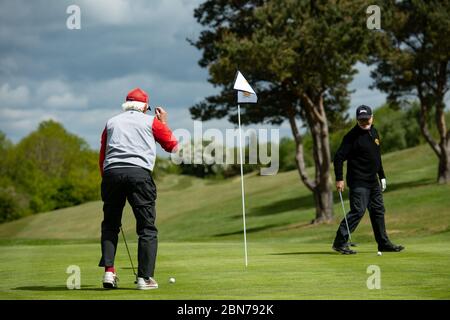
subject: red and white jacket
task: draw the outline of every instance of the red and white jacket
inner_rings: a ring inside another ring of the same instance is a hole
[[[166,152],[176,152],[178,146],[178,142],[167,125],[163,123],[154,116],[148,115],[138,111],[130,110],[122,113],[108,120],[101,138],[101,146],[99,160],[100,169],[102,176],[104,171],[112,168],[123,167],[141,167],[152,171],[156,160],[156,143],[157,141]]]

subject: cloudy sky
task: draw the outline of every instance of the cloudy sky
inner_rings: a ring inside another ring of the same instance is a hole
[[[187,108],[217,91],[207,81],[208,73],[197,65],[201,53],[187,42],[186,38],[196,39],[201,29],[193,17],[193,11],[203,0],[75,0],[67,1],[47,0],[0,0],[0,128],[14,143],[37,128],[38,123],[46,119],[58,120],[70,131],[82,137],[94,148],[98,148],[100,134],[108,118],[121,111],[120,107],[128,91],[135,87],[141,87],[150,93],[151,105],[164,105],[169,113],[169,122],[172,129],[183,128],[191,131],[194,127]],[[367,89],[371,82],[367,66],[358,65],[359,72],[350,87],[355,90],[351,102],[352,110],[361,103],[377,106],[384,102],[385,94]],[[66,25],[68,5],[77,4],[81,10],[81,30],[69,30]],[[204,128],[234,128],[225,120],[213,120],[203,124]],[[290,135],[288,123],[281,125],[281,135]]]

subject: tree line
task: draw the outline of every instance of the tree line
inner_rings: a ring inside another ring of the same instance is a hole
[[[194,10],[194,16],[203,29],[198,38],[189,40],[202,54],[199,65],[207,69],[210,75],[209,82],[222,89],[220,93],[192,106],[190,110],[192,118],[206,120],[217,118],[228,118],[229,122],[237,123],[236,99],[232,81],[237,70],[241,71],[258,92],[259,102],[257,106],[241,106],[243,123],[265,123],[278,124],[288,120],[296,147],[293,157],[302,183],[311,191],[316,207],[315,222],[331,221],[333,217],[332,156],[330,141],[330,133],[341,129],[345,123],[344,115],[349,106],[349,85],[356,71],[354,67],[358,61],[376,67],[372,73],[373,86],[388,94],[388,100],[393,105],[402,105],[407,101],[419,99],[419,125],[421,134],[434,152],[439,162],[437,177],[438,183],[450,183],[450,133],[445,116],[445,97],[450,87],[450,18],[450,0],[437,0],[371,1],[364,0],[344,1],[322,0],[248,0],[236,1],[206,0]],[[367,8],[371,5],[378,5],[381,13],[381,30],[371,30],[367,26]],[[305,146],[307,136],[311,136],[314,174],[310,176],[306,169],[308,157]],[[437,129],[438,135],[433,137],[430,130],[430,118]],[[308,131],[306,135],[301,129],[301,125]]]
[[[59,123],[49,120],[39,124],[38,128],[15,145],[0,131],[0,203],[0,223],[20,218],[27,215],[76,205],[89,201],[100,200],[100,178],[98,166],[98,150],[92,150],[85,140],[69,132]],[[425,138],[420,135],[420,105],[416,103],[407,108],[394,108],[387,104],[375,110],[375,124],[380,132],[384,153],[412,147],[425,142]],[[171,160],[158,157],[153,174],[154,178],[158,180],[168,174],[180,174],[209,179],[225,179],[240,175],[240,167],[236,161],[232,164],[174,164]],[[292,138],[284,137],[279,141],[279,170],[282,172],[296,169],[295,159],[292,155],[296,153],[296,143]],[[348,119],[342,125],[342,129],[330,133],[330,148],[332,157],[337,149],[345,132],[355,124],[354,119]],[[304,135],[305,165],[309,167],[314,166],[313,151],[313,139],[307,131]],[[261,164],[245,164],[244,173],[259,171]],[[438,130],[431,119],[428,119],[431,137],[435,138],[439,136]],[[450,111],[445,116],[450,122]],[[247,145],[245,154],[247,158],[249,153]],[[235,150],[234,155],[237,156],[239,150]]]
[[[31,214],[72,206],[85,202],[99,199],[100,195],[99,191],[100,177],[98,166],[98,151],[91,150],[87,143],[81,138],[66,131],[62,125],[50,119],[39,124],[38,128],[15,145],[7,138],[5,134],[0,132],[0,152],[2,156],[0,160],[0,222],[12,220]]]
[[[203,28],[198,38],[189,40],[201,53],[200,66],[208,69],[210,82],[221,89],[220,93],[192,106],[189,111],[194,119],[226,118],[233,123],[237,123],[236,99],[232,81],[237,70],[242,71],[258,92],[259,102],[256,106],[242,106],[242,124],[280,124],[285,121],[289,123],[295,148],[290,156],[302,182],[311,192],[316,204],[315,222],[329,221],[333,219],[332,154],[341,136],[335,132],[343,132],[349,124],[346,113],[349,107],[350,90],[348,86],[356,72],[355,64],[359,62],[374,66],[372,86],[388,94],[388,104],[400,111],[405,104],[418,100],[417,114],[421,140],[428,144],[438,160],[437,183],[450,183],[450,132],[446,112],[445,99],[450,87],[450,0],[429,0],[379,1],[358,0],[348,1],[320,0],[205,0],[194,12],[194,17]],[[41,124],[37,130],[14,146],[4,135],[0,135],[0,150],[5,156],[1,157],[0,196],[1,213],[8,219],[15,216],[54,209],[98,198],[99,176],[97,170],[97,152],[90,150],[83,140],[69,133],[56,123],[49,121]],[[418,139],[411,135],[418,126],[402,128],[393,124],[379,130],[386,144],[407,146]],[[370,30],[366,27],[367,17],[366,9],[370,5],[379,5],[381,14],[381,30]],[[306,169],[311,163],[315,171],[311,176]],[[160,165],[173,171],[173,167],[162,161]],[[185,166],[185,172],[193,168]]]
[[[382,153],[392,152],[414,147],[418,145],[426,143],[425,138],[421,135],[420,124],[420,107],[418,101],[410,105],[405,105],[400,108],[387,104],[377,107],[374,111],[374,124],[379,132],[382,143]],[[233,164],[192,164],[182,163],[178,166],[172,168],[172,173],[194,176],[199,178],[224,179],[240,175],[240,166],[236,160]],[[291,137],[285,136],[280,139],[278,148],[279,152],[279,171],[283,172],[297,169],[295,158],[296,148],[296,143]],[[352,127],[356,125],[356,120],[352,117],[342,122],[341,128],[330,132],[330,149],[332,159],[341,142],[343,137]],[[313,138],[309,132],[306,130],[303,136],[304,158],[306,168],[314,166],[313,149]],[[258,172],[263,165],[259,163],[257,164],[249,164],[249,149],[247,144],[243,151],[245,159],[244,173]],[[432,120],[428,118],[428,125],[430,129],[431,136],[436,139],[439,136],[438,131]],[[446,112],[446,120],[450,122],[450,112]],[[235,161],[239,151],[236,147],[233,153],[235,156]],[[211,143],[207,140],[205,144]],[[167,163],[165,167],[171,166]],[[267,147],[261,144],[260,147]],[[224,155],[226,151],[224,146]]]

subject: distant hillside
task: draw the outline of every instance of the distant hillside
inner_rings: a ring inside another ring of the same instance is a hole
[[[169,175],[162,178],[158,185],[157,214],[157,223],[162,241],[179,240],[221,240],[242,238],[242,223],[240,183],[239,177],[217,182],[184,176]],[[408,237],[412,235],[430,235],[444,232],[450,235],[450,186],[440,186],[435,183],[437,160],[428,147],[425,145],[385,155],[383,160],[388,183],[385,199],[387,211],[387,224],[389,233],[398,238]],[[327,225],[314,226],[309,223],[314,217],[314,203],[311,195],[301,182],[296,171],[290,171],[271,176],[259,176],[252,174],[245,176],[248,238],[288,238],[292,241],[310,242],[320,240],[329,242],[333,238],[337,223],[343,217],[338,197],[335,197],[335,211],[336,223]],[[0,239],[55,239],[64,240],[81,239],[98,241],[102,216],[102,202],[91,202],[79,206],[38,214],[0,225]],[[134,239],[135,225],[131,208],[127,206],[124,212],[123,226],[130,239]],[[356,234],[359,241],[372,239],[372,232],[367,214]]]

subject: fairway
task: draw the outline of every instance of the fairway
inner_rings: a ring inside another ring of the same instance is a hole
[[[134,289],[134,279],[124,244],[120,237],[116,263],[120,289],[106,292],[100,285],[104,269],[97,267],[100,254],[99,236],[102,202],[91,202],[75,207],[35,215],[0,225],[0,299],[284,299],[450,299],[450,186],[435,185],[436,161],[426,145],[389,154],[384,157],[385,169],[388,179],[388,189],[385,193],[387,230],[393,242],[405,245],[406,250],[400,253],[385,253],[381,256],[376,255],[377,249],[367,213],[353,236],[358,245],[356,256],[343,256],[331,250],[331,245],[338,223],[342,216],[339,198],[335,197],[335,223],[316,225],[309,224],[314,217],[314,205],[311,195],[300,182],[297,171],[284,172],[267,178],[251,174],[246,176],[247,221],[249,249],[249,267],[244,268],[244,257],[239,180],[211,181],[182,176],[167,176],[158,182],[157,223],[159,230],[159,246],[155,278],[159,283],[160,289],[142,292]],[[136,266],[136,240],[134,218],[129,207],[125,208],[123,225]],[[81,271],[81,290],[68,290],[66,269],[71,265],[79,266]],[[368,289],[367,280],[373,273],[366,273],[370,265],[379,266],[381,274],[381,289]],[[175,284],[169,284],[169,277],[177,278]],[[349,206],[347,192],[345,206]]]

